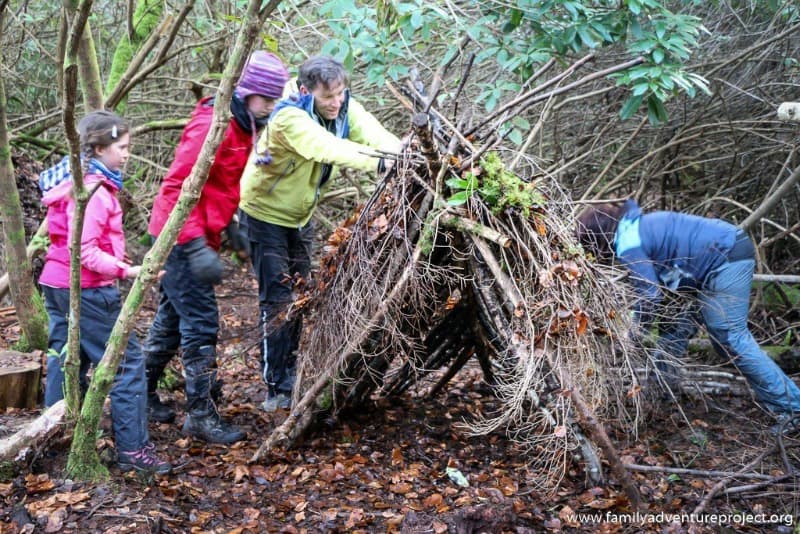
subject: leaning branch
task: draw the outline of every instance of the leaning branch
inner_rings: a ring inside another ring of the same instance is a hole
[[[0,440],[0,461],[12,461],[24,455],[26,451],[36,447],[45,442],[55,433],[64,422],[66,407],[65,400],[60,400],[45,411],[36,419],[14,434]]]
[[[755,210],[739,225],[741,229],[747,231],[759,221],[764,216],[768,213],[787,195],[791,192],[800,179],[800,167],[798,167],[786,181],[766,199],[762,202],[760,206]]]
[[[470,219],[453,215],[443,215],[440,219],[441,224],[448,227],[475,235],[497,244],[503,248],[507,248],[511,246],[512,240],[507,236],[489,227]]]

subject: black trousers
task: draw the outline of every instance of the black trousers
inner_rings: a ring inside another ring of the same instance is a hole
[[[248,237],[251,248],[253,265],[259,288],[260,324],[262,331],[261,355],[262,377],[269,387],[269,395],[273,396],[279,393],[290,395],[294,386],[296,363],[296,351],[298,347],[302,325],[301,318],[286,319],[287,307],[293,302],[292,277],[297,274],[305,278],[309,275],[313,240],[313,229],[311,223],[301,228],[285,227],[258,220],[239,211],[240,224]]]
[[[146,358],[148,393],[155,393],[157,383],[166,366],[181,347],[183,364],[187,379],[186,392],[189,411],[209,411],[211,404],[211,396],[220,394],[221,386],[216,377],[216,347],[219,329],[219,313],[213,285],[199,280],[192,274],[184,245],[175,245],[169,255],[164,266],[165,274],[160,283],[160,299],[157,311],[143,347]]]

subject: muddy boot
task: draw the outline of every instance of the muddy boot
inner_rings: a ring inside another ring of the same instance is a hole
[[[147,398],[147,407],[149,420],[162,423],[170,423],[174,421],[176,414],[174,410],[161,401],[156,391],[158,381],[163,371],[166,364],[172,356],[172,355],[165,359],[166,356],[148,354],[146,356]],[[161,361],[166,362],[161,365]]]
[[[183,427],[183,433],[192,437],[211,443],[229,444],[244,439],[246,434],[236,426],[226,422],[219,415],[211,398],[212,389],[218,382],[216,376],[216,354],[214,346],[203,346],[196,350],[184,352],[184,366],[186,377],[186,387],[188,412]]]
[[[214,408],[207,412],[202,412],[190,411],[187,415],[182,430],[184,434],[209,443],[230,444],[245,439],[246,435],[241,429],[234,425],[226,422],[220,417]]]
[[[215,371],[214,379],[211,385],[211,389],[210,394],[212,400],[215,405],[219,405],[222,399],[222,390],[223,384],[221,380],[217,378],[216,371],[217,367],[216,358],[214,360],[214,373]]]
[[[147,401],[147,405],[148,417],[150,421],[162,423],[171,423],[175,420],[176,412],[170,407],[161,401],[157,393],[153,392],[153,393],[148,392]]]

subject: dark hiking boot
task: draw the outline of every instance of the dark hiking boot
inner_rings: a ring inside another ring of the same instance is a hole
[[[230,444],[245,439],[246,435],[243,431],[236,426],[226,422],[214,411],[203,413],[190,413],[186,416],[182,430],[184,434],[209,443]]]
[[[172,423],[176,416],[176,412],[167,405],[162,402],[156,393],[148,393],[147,402],[149,420],[161,423]]]
[[[167,474],[171,472],[172,468],[170,463],[160,459],[156,454],[154,443],[149,443],[142,448],[134,451],[120,451],[118,454],[118,465],[121,471],[126,472],[133,470],[141,473],[154,474]]]
[[[215,379],[211,386],[210,391],[210,396],[214,403],[218,405],[222,400],[222,388],[223,384],[221,380],[215,378]]]

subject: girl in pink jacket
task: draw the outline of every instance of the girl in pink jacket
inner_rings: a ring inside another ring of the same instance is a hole
[[[81,306],[80,325],[81,367],[84,371],[92,364],[97,365],[103,356],[108,339],[121,307],[116,280],[123,278],[135,278],[141,269],[127,260],[122,222],[122,211],[116,194],[123,186],[121,169],[128,160],[130,138],[128,124],[113,112],[97,111],[86,115],[78,124],[85,167],[84,185],[93,193],[88,203],[81,240]],[[49,343],[47,380],[45,402],[48,407],[63,398],[63,359],[66,353],[69,307],[69,243],[75,211],[71,177],[62,162],[59,172],[45,171],[40,182],[44,190],[43,201],[48,208],[47,217],[50,243],[40,280],[49,317]],[[145,365],[138,340],[132,332],[110,394],[113,426],[120,470],[133,470],[164,474],[171,470],[171,465],[155,456],[155,447],[149,440],[147,425]]]

